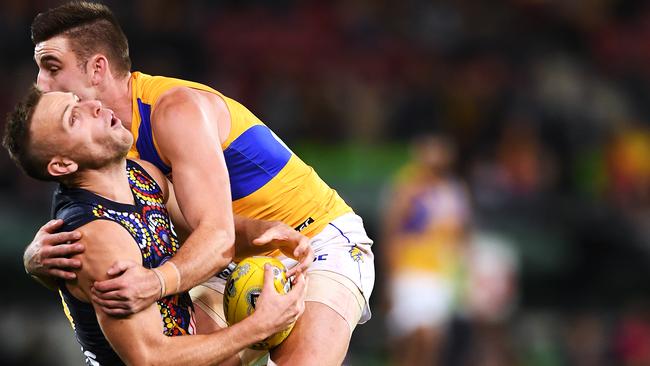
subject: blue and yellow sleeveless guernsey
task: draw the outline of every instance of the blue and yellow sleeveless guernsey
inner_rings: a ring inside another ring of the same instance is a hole
[[[83,189],[60,186],[55,193],[53,204],[53,217],[64,219],[64,225],[60,231],[71,231],[95,220],[108,220],[118,223],[130,233],[141,252],[143,266],[150,268],[158,267],[173,256],[180,246],[170,223],[160,187],[137,163],[127,159],[127,174],[133,195],[135,204],[131,205],[114,202]],[[75,298],[62,280],[59,286],[63,307],[79,342],[87,365],[123,365],[123,363],[107,341],[100,328],[92,305]],[[157,302],[161,315],[161,332],[168,336],[186,335],[194,333],[194,325],[192,304],[188,292],[163,298]]]
[[[231,130],[222,147],[229,175],[234,212],[245,217],[268,220],[280,220],[311,237],[318,233],[333,219],[352,210],[317,174],[314,170],[299,158],[263,123],[241,104],[202,84],[171,78],[147,75],[139,72],[133,72],[131,78],[133,111],[131,131],[136,139],[128,156],[146,160],[154,164],[169,177],[172,169],[165,158],[161,156],[153,134],[151,116],[160,95],[174,87],[187,87],[212,93],[222,98],[228,107],[231,118]]]

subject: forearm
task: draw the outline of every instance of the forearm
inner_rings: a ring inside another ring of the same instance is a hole
[[[24,267],[27,274],[33,279],[40,284],[48,289],[53,291],[57,289],[57,285],[56,280],[52,278],[47,276],[43,276],[34,272],[30,265],[30,260],[34,255],[34,253],[31,246],[28,246],[24,252],[23,261]]]
[[[268,332],[262,332],[257,321],[250,317],[233,326],[222,329],[212,334],[175,337],[165,337],[164,342],[154,349],[149,351],[153,358],[148,360],[147,364],[164,365],[189,365],[194,366],[217,365],[254,343],[261,341],[272,334]]]
[[[165,282],[165,296],[188,290],[203,282],[227,266],[232,260],[234,253],[234,235],[232,230],[220,229],[213,226],[203,226],[199,225],[191,234],[171,260],[157,268],[163,275]]]
[[[143,311],[126,318],[114,318],[101,313],[101,310],[97,310],[98,320],[105,335],[111,345],[123,361],[128,365],[185,365],[192,366],[215,365],[231,357],[246,347],[271,335],[273,327],[268,323],[254,315],[248,317],[234,325],[206,335],[165,336],[160,329],[161,322],[160,315],[157,305],[153,305]]]

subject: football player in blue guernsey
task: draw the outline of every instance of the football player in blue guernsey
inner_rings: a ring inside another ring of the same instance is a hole
[[[248,251],[247,244],[263,244],[290,269],[305,270],[309,281],[304,311],[287,339],[271,352],[271,359],[279,365],[313,364],[338,366],[343,362],[355,327],[371,319],[369,301],[374,285],[374,256],[362,220],[347,203],[245,106],[204,84],[132,71],[127,40],[111,11],[101,4],[74,1],[38,14],[32,24],[34,59],[38,67],[37,85],[44,91],[72,91],[84,100],[98,100],[113,111],[135,138],[128,156],[138,157],[155,165],[173,181],[178,204],[192,231],[176,256],[160,267],[167,295],[189,288],[197,306],[197,317],[206,314],[219,323],[224,280],[213,275],[230,264],[232,258]],[[109,313],[118,315],[133,313],[155,301],[160,291],[160,283],[152,271],[118,264],[110,269],[111,278],[94,284],[93,298]],[[25,252],[25,266],[29,273],[44,276],[74,276],[68,269],[79,264],[64,255],[78,252],[84,241],[66,244],[75,235],[75,231],[51,235],[52,225],[39,232]],[[268,238],[283,239],[283,234],[263,235],[233,246],[234,234],[251,219],[285,223],[308,237],[313,256],[297,254],[298,246]]]
[[[87,365],[199,365],[218,364],[224,361],[239,363],[237,352],[283,329],[296,320],[303,310],[306,287],[304,274],[296,274],[293,289],[286,295],[278,294],[273,286],[273,272],[270,267],[265,268],[265,284],[254,313],[237,324],[206,335],[196,335],[191,299],[187,291],[163,297],[140,312],[126,317],[109,316],[91,298],[91,288],[95,281],[106,279],[108,268],[116,261],[149,268],[158,276],[162,276],[159,268],[179,250],[179,242],[173,229],[165,202],[174,200],[173,193],[163,174],[150,163],[125,159],[134,139],[111,110],[103,108],[99,101],[81,101],[72,93],[59,92],[43,93],[34,87],[25,99],[8,118],[3,144],[20,167],[29,175],[37,179],[60,182],[53,204],[53,215],[64,220],[63,230],[78,230],[84,237],[85,251],[75,257],[83,263],[74,280],[59,280],[57,284],[65,311],[77,336]]]

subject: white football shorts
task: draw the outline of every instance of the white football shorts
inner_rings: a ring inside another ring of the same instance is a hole
[[[347,321],[352,331],[357,324],[363,324],[372,317],[368,302],[374,286],[375,273],[374,268],[374,256],[371,249],[372,241],[366,234],[361,217],[350,212],[335,219],[310,240],[315,257],[307,272],[309,284],[305,301],[313,301],[323,303],[337,312]],[[210,290],[223,294],[226,279],[236,265],[231,264],[228,268],[197,287],[190,292],[196,305],[200,306],[206,313],[214,315],[213,319],[223,326],[223,309],[215,309],[222,306],[221,301],[222,297],[209,294]],[[278,257],[288,269],[292,267],[298,262],[281,254]]]

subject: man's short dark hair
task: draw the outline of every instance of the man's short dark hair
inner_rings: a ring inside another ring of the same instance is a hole
[[[127,39],[111,10],[103,4],[86,2],[74,1],[38,14],[33,21],[31,27],[31,35],[34,45],[60,35],[64,36],[69,40],[72,50],[80,61],[81,68],[94,53],[102,53],[108,58],[113,72],[118,77],[126,76],[130,70],[131,66]]]
[[[47,168],[49,161],[46,156],[32,146],[30,129],[35,109],[40,101],[43,93],[33,85],[28,94],[18,103],[13,111],[8,114],[2,144],[8,151],[10,156],[24,172],[35,179],[51,181],[54,178],[48,173]]]

